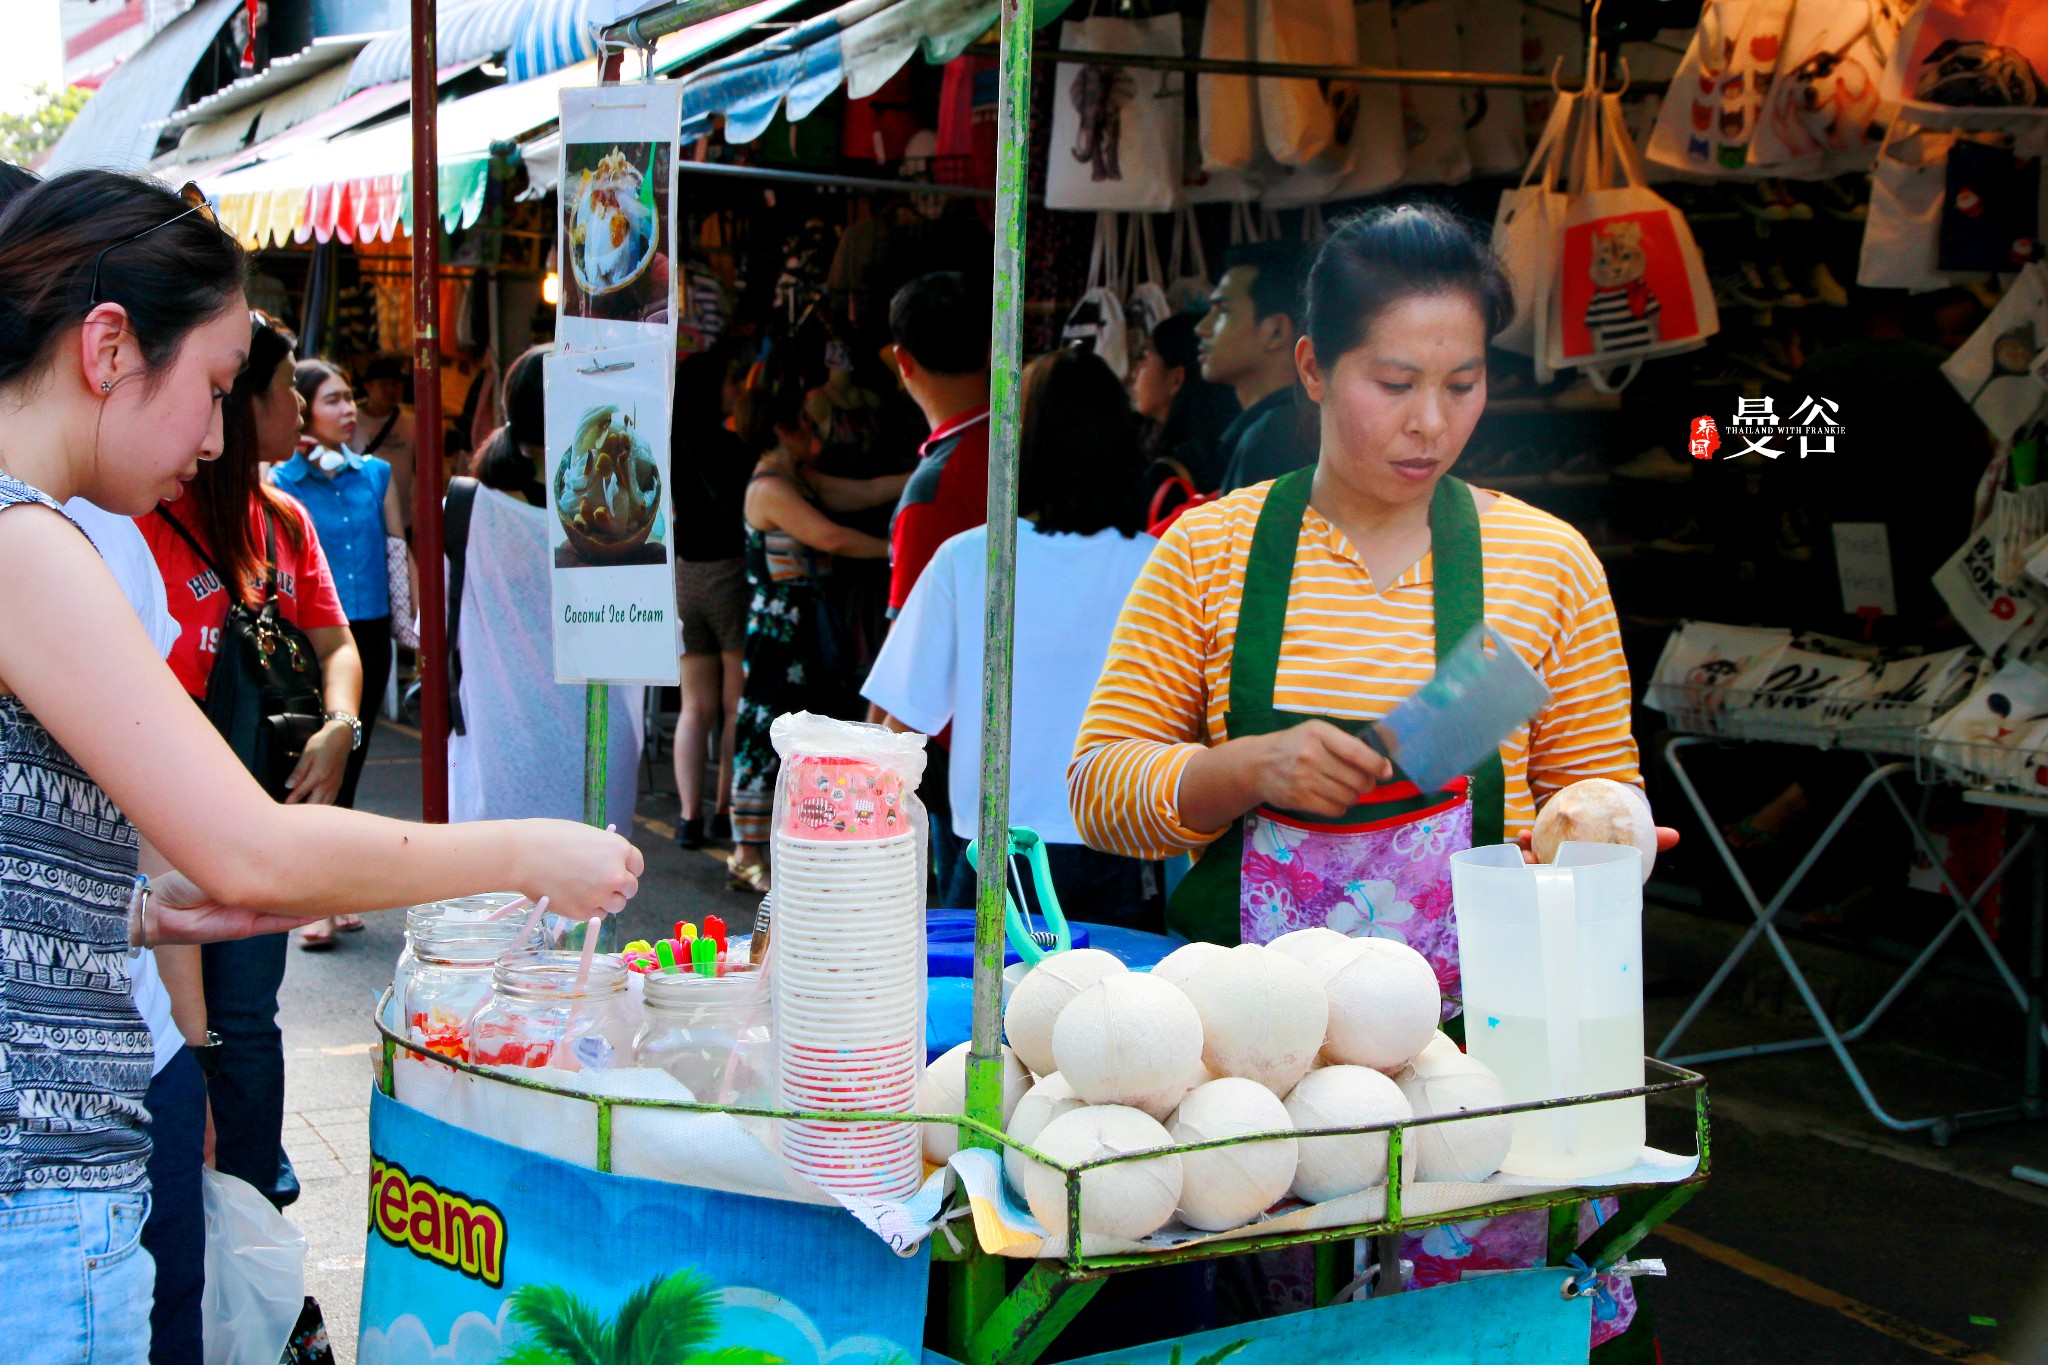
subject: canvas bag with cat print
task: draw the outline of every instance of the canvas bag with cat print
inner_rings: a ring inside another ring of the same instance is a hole
[[[1557,279],[1551,294],[1546,350],[1553,369],[1584,368],[1599,386],[1626,384],[1644,359],[1697,348],[1718,330],[1718,315],[1703,260],[1683,215],[1645,184],[1641,157],[1625,126],[1618,95],[1599,96],[1600,118],[1586,119],[1576,148]]]

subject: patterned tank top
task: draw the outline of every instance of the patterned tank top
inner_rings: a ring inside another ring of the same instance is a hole
[[[147,1116],[143,1101],[152,1073],[153,1041],[132,999],[127,940],[127,907],[137,868],[138,832],[17,697],[0,695],[0,1195],[36,1189],[136,1191],[146,1188]],[[0,515],[21,504],[58,505],[28,485],[0,474]]]

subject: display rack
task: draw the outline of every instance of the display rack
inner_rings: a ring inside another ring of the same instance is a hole
[[[1288,1247],[1311,1247],[1317,1252],[1316,1303],[1326,1307],[1351,1277],[1350,1243],[1370,1239],[1382,1267],[1398,1265],[1400,1238],[1443,1225],[1533,1210],[1550,1211],[1548,1264],[1569,1269],[1560,1287],[1567,1296],[1590,1292],[1593,1275],[1619,1262],[1656,1226],[1682,1207],[1711,1173],[1710,1109],[1702,1075],[1646,1057],[1645,1068],[1659,1077],[1640,1087],[1431,1116],[1398,1122],[1265,1133],[1116,1154],[1078,1163],[1062,1163],[972,1117],[874,1111],[812,1111],[605,1096],[548,1083],[545,1071],[480,1066],[430,1050],[391,1028],[389,990],[376,1009],[382,1049],[376,1084],[385,1097],[395,1099],[397,1054],[519,1088],[580,1101],[592,1106],[596,1169],[611,1174],[615,1113],[621,1109],[655,1109],[765,1120],[807,1120],[812,1122],[949,1124],[981,1145],[1014,1151],[1061,1172],[1066,1185],[1067,1223],[1063,1255],[1033,1260],[1016,1289],[986,1297],[977,1292],[985,1284],[1003,1284],[1006,1258],[969,1245],[956,1250],[936,1241],[933,1259],[947,1264],[953,1279],[947,1317],[947,1346],[964,1365],[1032,1365],[1111,1275],[1136,1269],[1190,1263]],[[1402,1171],[1408,1132],[1435,1124],[1690,1093],[1697,1164],[1683,1179],[1662,1183],[1534,1188],[1504,1186],[1498,1199],[1425,1213],[1405,1209],[1409,1181],[1387,1177],[1383,1216],[1372,1221],[1262,1235],[1252,1229],[1178,1248],[1091,1254],[1081,1232],[1086,1215],[1083,1174],[1098,1167],[1274,1140],[1386,1133],[1389,1172]],[[1581,1202],[1614,1197],[1620,1208],[1589,1236],[1579,1239],[1576,1211]],[[1400,1274],[1379,1275],[1374,1296],[1402,1292]]]
[[[2025,849],[2043,845],[2038,823],[2032,820],[1989,875],[1966,896],[1934,848],[1922,818],[1906,801],[1894,779],[1983,789],[1986,777],[1949,758],[1937,762],[1924,728],[1934,718],[1929,704],[1816,699],[1803,706],[1786,706],[1784,695],[1667,684],[1659,688],[1674,735],[1665,743],[1666,762],[1705,834],[1752,914],[1753,922],[1656,1048],[1655,1057],[1686,1066],[1829,1047],[1872,1118],[1896,1132],[1925,1132],[1940,1146],[1962,1129],[2029,1117],[2025,1105],[1901,1119],[1882,1105],[1850,1049],[1875,1027],[1962,928],[1968,928],[2023,1011],[2030,1008],[2029,993],[1981,922],[1976,909],[1992,887],[1999,885]],[[1952,907],[1950,916],[1859,1022],[1845,1029],[1837,1026],[1778,928],[1792,897],[1864,802],[1880,790],[1905,826],[1917,853],[1933,868]],[[1721,833],[1722,822],[1710,808],[1681,755],[1690,748],[1757,743],[1861,751],[1869,768],[1766,903]],[[1673,1050],[1761,938],[1768,943],[1819,1032],[1806,1037],[1678,1055]],[[2028,1046],[2038,1047],[2042,1030],[2035,1001]],[[2038,1077],[2029,1085],[2038,1108]],[[1942,753],[1976,747],[1942,745]]]

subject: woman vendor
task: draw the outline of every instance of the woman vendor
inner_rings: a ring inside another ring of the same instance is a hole
[[[1460,993],[1448,863],[1453,851],[1528,834],[1538,803],[1569,783],[1594,776],[1640,784],[1627,670],[1603,570],[1583,537],[1563,521],[1509,495],[1475,489],[1450,474],[1486,405],[1486,346],[1513,312],[1509,284],[1485,245],[1447,210],[1413,205],[1374,210],[1341,225],[1322,246],[1308,282],[1308,327],[1295,352],[1301,380],[1321,411],[1318,463],[1187,513],[1165,535],[1131,594],[1080,732],[1070,775],[1071,802],[1082,839],[1101,850],[1152,859],[1191,849],[1198,859],[1169,904],[1168,925],[1193,940],[1262,942],[1309,924],[1403,939],[1433,962],[1451,1015]],[[1537,671],[1552,695],[1547,707],[1471,773],[1438,792],[1421,793],[1358,734],[1419,685],[1482,617]]]

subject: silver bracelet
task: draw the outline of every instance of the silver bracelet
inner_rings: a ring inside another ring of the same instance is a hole
[[[158,923],[153,900],[153,892],[146,875],[137,874],[132,890],[127,913],[129,948],[143,949],[156,947]]]
[[[324,719],[329,722],[339,720],[350,726],[352,734],[351,749],[352,753],[361,748],[364,736],[362,724],[356,716],[342,711],[332,711],[325,714]]]

